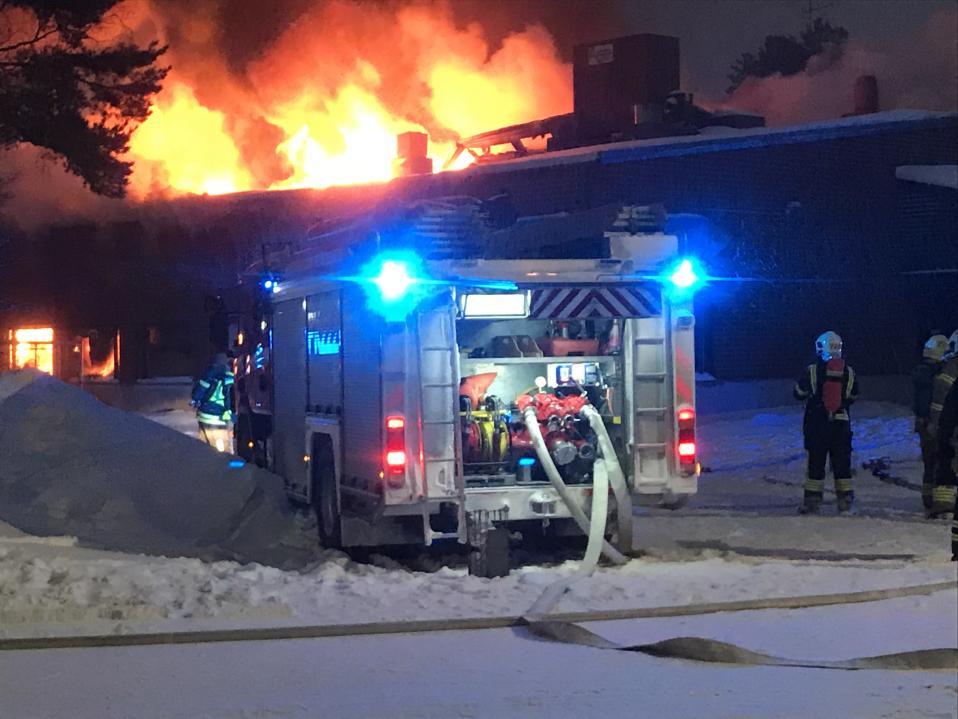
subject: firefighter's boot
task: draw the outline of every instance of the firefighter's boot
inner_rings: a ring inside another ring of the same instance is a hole
[[[837,501],[837,506],[839,514],[855,514],[854,501],[855,497],[853,489],[852,479],[849,477],[844,478],[835,478],[835,485]]]
[[[844,492],[838,497],[837,502],[838,510],[839,514],[848,515],[855,515],[857,512],[854,501],[854,492]]]
[[[824,490],[824,480],[807,478],[804,483],[803,488],[804,492],[802,505],[798,509],[799,514],[803,515],[816,514],[820,513]]]
[[[820,496],[811,496],[806,492],[803,502],[798,509],[798,513],[801,515],[816,515],[820,514],[822,501]]]
[[[956,500],[956,491],[955,487],[944,485],[938,485],[934,487],[932,498],[932,504],[926,514],[927,518],[932,519],[936,519],[944,517],[953,512],[953,510]]]

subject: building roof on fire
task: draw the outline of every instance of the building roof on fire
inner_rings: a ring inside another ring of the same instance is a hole
[[[569,164],[596,162],[610,164],[715,152],[721,152],[862,136],[939,124],[954,123],[958,118],[958,113],[912,110],[891,110],[881,112],[789,126],[736,129],[724,127],[709,127],[694,135],[672,136],[599,145],[535,154],[525,157],[485,163],[469,169],[475,172],[494,172]]]

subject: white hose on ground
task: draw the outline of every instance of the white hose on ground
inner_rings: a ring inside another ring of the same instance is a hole
[[[573,518],[584,533],[589,535],[591,530],[590,520],[582,509],[575,501],[554,464],[544,441],[535,411],[531,408],[526,408],[524,415],[524,419],[538,457],[551,483],[568,509]],[[602,550],[611,561],[621,564],[627,562],[628,558],[603,539]],[[593,504],[596,500],[597,489],[593,487]],[[605,513],[599,518],[604,526],[606,519]],[[593,510],[592,515],[597,515]],[[606,485],[606,493],[609,491]]]
[[[623,563],[629,560],[604,539],[608,508],[609,476],[605,462],[596,461],[593,472],[593,486],[591,510],[591,518],[587,519],[582,509],[576,504],[553,462],[543,439],[535,411],[530,408],[525,411],[524,418],[538,456],[548,477],[579,526],[588,536],[588,543],[584,558],[576,572],[549,585],[524,615],[528,621],[539,621],[549,612],[571,585],[593,573],[603,552],[614,562]]]
[[[632,547],[633,536],[632,513],[632,497],[609,434],[601,415],[594,407],[587,405],[582,408],[580,413],[589,423],[598,438],[599,448],[604,459],[613,493],[616,499],[618,524],[618,541],[619,549],[624,552],[629,552]]]

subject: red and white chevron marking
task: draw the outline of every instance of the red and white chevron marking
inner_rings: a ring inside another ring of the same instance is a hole
[[[609,288],[556,288],[533,290],[529,317],[541,319],[611,318],[622,317],[643,317],[656,316],[661,313],[660,301],[656,294],[640,288],[607,287]]]

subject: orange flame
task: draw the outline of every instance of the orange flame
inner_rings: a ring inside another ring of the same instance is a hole
[[[322,188],[334,185],[388,181],[397,175],[396,134],[412,130],[430,135],[429,154],[438,169],[453,152],[454,138],[572,110],[571,68],[559,60],[551,37],[537,25],[506,38],[498,49],[490,50],[479,26],[457,27],[447,6],[378,7],[334,1],[319,4],[294,23],[239,76],[227,69],[213,44],[212,20],[190,14],[189,48],[171,48],[174,71],[154,103],[151,116],[138,128],[131,139],[130,157],[135,163],[131,184],[133,193],[141,197],[156,193],[220,194],[253,189]],[[465,153],[456,170],[472,161]],[[164,17],[159,24],[183,21]]]
[[[81,344],[83,375],[85,377],[93,377],[108,378],[112,377],[115,371],[115,352],[111,349],[104,360],[98,363],[92,361],[91,354],[90,337],[83,337]]]
[[[33,367],[42,372],[49,374],[53,374],[54,334],[53,328],[21,328],[8,331],[9,351],[9,366],[14,369]]]

